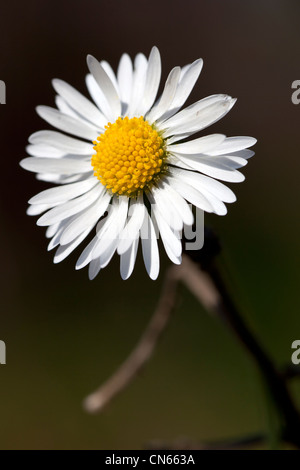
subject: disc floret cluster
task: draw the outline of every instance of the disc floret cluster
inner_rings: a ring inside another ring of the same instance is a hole
[[[115,194],[131,196],[135,196],[140,190],[144,190],[153,185],[157,176],[165,169],[165,159],[164,140],[154,128],[142,117],[129,119],[127,116],[123,120],[120,116],[113,124],[109,122],[106,127],[106,131],[98,137],[94,147],[96,153],[92,158],[91,162],[94,169],[94,174],[108,190]]]

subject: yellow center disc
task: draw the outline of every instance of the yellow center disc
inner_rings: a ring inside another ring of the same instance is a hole
[[[165,159],[164,140],[158,133],[143,117],[129,119],[127,116],[123,120],[120,116],[114,124],[108,123],[106,127],[106,131],[97,138],[98,142],[94,141],[96,154],[92,156],[91,162],[94,169],[94,174],[106,188],[119,195],[136,196],[140,190],[145,190],[154,183],[157,177],[165,168]]]

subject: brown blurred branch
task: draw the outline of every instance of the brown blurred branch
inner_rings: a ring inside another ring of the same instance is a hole
[[[300,369],[299,365],[289,364],[282,370],[282,375],[285,380],[287,380],[295,378],[300,377]]]
[[[199,278],[199,271],[197,267],[188,257],[184,255],[180,266],[171,266],[166,272],[164,283],[157,307],[149,324],[137,345],[129,356],[115,373],[101,386],[84,400],[84,407],[88,412],[93,413],[99,412],[117,395],[132,382],[135,377],[140,371],[151,356],[161,335],[166,327],[176,304],[177,290],[179,281],[185,284],[189,289],[208,310],[215,308],[219,301],[219,295],[212,287],[211,282],[208,277],[203,276]]]
[[[185,262],[186,267],[190,266],[189,270],[194,280],[186,284],[201,303],[205,306],[207,310],[225,321],[238,339],[252,357],[262,374],[279,413],[283,421],[281,433],[281,438],[291,443],[300,448],[300,416],[298,411],[294,404],[287,387],[286,378],[291,377],[291,372],[285,376],[277,371],[272,361],[252,333],[239,313],[228,292],[226,286],[220,273],[214,262],[211,260],[202,264],[203,268],[189,258]],[[198,286],[205,286],[206,294],[203,296],[203,290]],[[208,296],[212,302],[207,302]]]
[[[205,268],[205,274],[209,276],[215,289],[220,295],[221,300],[214,309],[214,313],[226,321],[227,325],[229,326],[256,363],[257,367],[261,372],[282,420],[281,438],[291,443],[300,448],[300,415],[292,399],[288,390],[285,378],[276,368],[264,349],[259,343],[246,324],[244,320],[240,315],[228,292],[225,284],[219,271],[214,263],[212,263]],[[204,271],[199,271],[200,277]]]
[[[84,401],[84,408],[91,413],[99,412],[118,394],[126,387],[127,387],[144,366],[151,356],[161,335],[165,329],[176,304],[176,299],[178,279],[178,271],[174,265],[167,270],[161,295],[156,309],[148,326],[137,345],[130,355],[120,367],[113,376],[108,379],[98,390],[88,396]]]
[[[161,335],[166,327],[176,304],[177,294],[177,289],[179,282],[184,284],[207,310],[225,321],[251,356],[262,373],[282,421],[281,438],[300,448],[300,417],[287,388],[286,381],[288,375],[280,374],[267,354],[252,333],[239,313],[228,292],[221,275],[212,259],[204,251],[204,258],[200,261],[196,262],[186,255],[182,255],[182,265],[170,267],[166,272],[162,292],[156,309],[148,326],[134,350],[112,377],[97,390],[85,399],[84,406],[87,411],[93,413],[101,411],[113,398],[129,385],[151,356]]]

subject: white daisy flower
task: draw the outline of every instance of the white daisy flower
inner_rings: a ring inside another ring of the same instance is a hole
[[[109,262],[116,251],[120,256],[121,277],[126,280],[133,271],[140,238],[145,265],[150,278],[156,279],[159,272],[159,254],[156,233],[157,228],[168,256],[175,263],[180,264],[182,247],[180,238],[183,227],[194,224],[191,204],[204,211],[223,215],[227,213],[224,202],[229,203],[236,201],[234,193],[226,186],[218,181],[241,182],[245,178],[237,169],[244,166],[253,154],[248,148],[257,142],[253,137],[227,137],[222,134],[213,134],[187,141],[189,137],[221,119],[233,106],[236,100],[223,94],[209,96],[181,110],[201,72],[203,61],[199,59],[183,68],[176,67],[171,70],[160,98],[156,101],[161,75],[161,61],[158,49],[154,46],[148,59],[142,54],[137,55],[133,63],[127,54],[122,55],[116,76],[108,63],[88,55],[87,62],[90,73],[86,78],[86,84],[94,104],[67,83],[58,79],[53,80],[57,109],[46,106],[37,106],[37,113],[47,122],[62,132],[47,130],[38,131],[30,136],[27,151],[30,157],[21,161],[21,167],[37,173],[37,179],[53,183],[57,186],[43,191],[30,199],[29,215],[44,214],[36,221],[39,226],[47,226],[46,236],[51,238],[48,249],[58,248],[54,257],[55,264],[62,261],[97,227],[95,236],[85,248],[77,262],[76,269],[89,265],[89,276],[92,280]]]

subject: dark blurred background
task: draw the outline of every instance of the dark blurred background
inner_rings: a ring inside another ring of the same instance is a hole
[[[0,448],[5,449],[110,449],[143,448],[153,439],[171,440],[181,437],[202,440],[222,439],[265,430],[269,422],[267,398],[259,374],[247,354],[219,321],[210,317],[187,290],[182,290],[180,303],[168,329],[154,356],[142,374],[99,416],[89,416],[82,410],[82,399],[113,372],[131,350],[148,322],[157,300],[168,261],[162,254],[162,271],[157,282],[150,281],[144,269],[140,253],[136,268],[130,280],[123,282],[120,277],[118,257],[91,283],[85,270],[75,272],[74,265],[81,249],[61,264],[52,265],[53,252],[47,253],[44,229],[35,226],[35,218],[26,216],[27,199],[49,185],[37,181],[32,173],[23,171],[18,165],[30,134],[48,126],[35,114],[35,105],[54,105],[54,93],[50,81],[55,77],[64,79],[86,94],[84,79],[87,69],[85,59],[88,53],[109,61],[115,69],[122,53],[126,51],[132,56],[141,51],[148,55],[152,46],[157,44],[162,55],[164,80],[172,67],[188,63],[199,57],[204,58],[204,68],[188,103],[210,94],[227,93],[238,98],[238,102],[227,117],[212,127],[211,131],[234,135],[248,135],[257,137],[256,155],[244,170],[246,181],[238,185],[231,184],[238,198],[226,217],[206,216],[204,221],[218,232],[223,246],[221,262],[236,302],[259,339],[279,367],[290,362],[292,341],[300,338],[299,293],[299,203],[298,181],[300,166],[300,107],[291,103],[291,83],[300,77],[300,4],[298,0],[130,1],[29,1],[2,0],[0,26],[0,77],[7,86],[7,104],[0,107],[2,181],[1,186],[1,302],[0,337],[7,345],[7,365],[0,367]],[[295,380],[291,389],[300,407],[300,388]]]

